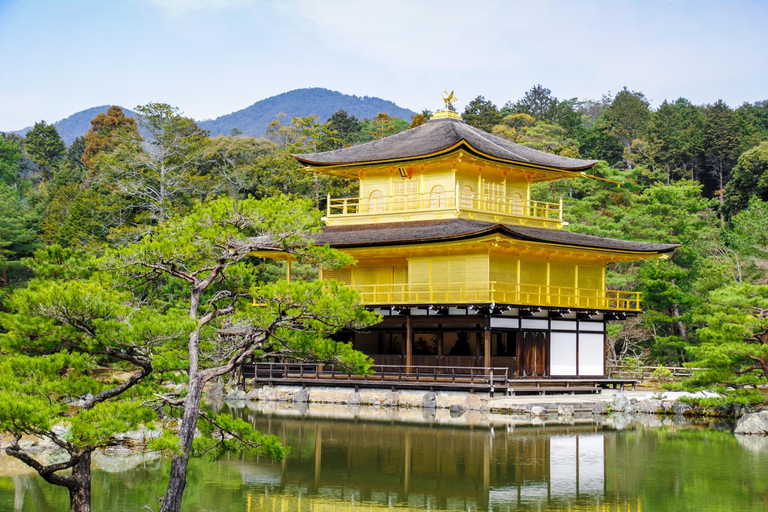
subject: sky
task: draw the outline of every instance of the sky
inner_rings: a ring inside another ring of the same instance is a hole
[[[684,96],[698,105],[722,99],[732,106],[768,99],[768,0],[719,1],[697,0],[496,0],[272,0],[0,0],[0,132],[20,129],[40,120],[52,122],[93,106],[115,104],[130,108],[151,102],[168,102],[198,120],[218,117],[280,93],[304,87],[323,87],[349,94],[376,96],[416,111],[440,109],[443,89],[455,90],[459,110],[479,94],[499,105],[520,99],[533,85],[543,84],[558,98],[596,99],[624,88],[644,93],[654,106]]]

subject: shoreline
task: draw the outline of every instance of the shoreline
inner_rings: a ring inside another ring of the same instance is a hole
[[[619,412],[658,415],[679,415],[693,417],[729,417],[737,419],[750,411],[745,407],[701,409],[678,399],[685,397],[700,398],[718,396],[712,393],[665,392],[641,390],[624,390],[604,389],[600,394],[540,395],[491,397],[486,393],[476,393],[457,391],[398,390],[373,388],[356,390],[352,388],[327,386],[307,387],[292,385],[267,385],[246,391],[230,389],[222,384],[214,384],[206,389],[206,400],[230,402],[262,402],[299,403],[372,406],[389,408],[448,409],[454,411],[488,411],[500,414],[530,414],[534,416],[553,414],[568,416],[578,412],[604,415],[610,412]]]

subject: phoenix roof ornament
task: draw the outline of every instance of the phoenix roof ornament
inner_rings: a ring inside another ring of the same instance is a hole
[[[454,110],[453,104],[459,100],[455,95],[453,89],[449,94],[446,88],[442,94],[442,98],[445,103],[445,109],[450,111]]]

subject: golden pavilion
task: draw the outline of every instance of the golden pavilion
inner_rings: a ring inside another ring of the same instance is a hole
[[[346,268],[321,271],[321,278],[338,280],[359,291],[366,306],[382,315],[384,321],[365,332],[348,333],[348,339],[380,365],[443,367],[508,368],[511,378],[560,378],[605,377],[605,323],[641,311],[640,293],[606,289],[605,280],[607,263],[660,257],[674,250],[676,245],[632,242],[564,232],[563,204],[531,200],[532,183],[579,177],[598,162],[564,157],[518,145],[470,126],[455,113],[445,109],[421,126],[369,143],[327,152],[293,155],[309,172],[359,181],[358,197],[327,199],[325,228],[315,241],[349,253],[357,263]]]

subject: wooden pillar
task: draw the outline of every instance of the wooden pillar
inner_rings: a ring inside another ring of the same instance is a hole
[[[441,361],[443,353],[444,332],[441,330],[438,334],[437,358],[437,366],[440,367],[441,365]],[[438,329],[442,329],[442,325],[438,325]]]
[[[484,365],[486,369],[486,374],[488,374],[488,370],[491,366],[491,332],[490,328],[486,328],[484,332]]]
[[[411,319],[410,315],[406,317],[406,343],[405,341],[406,349],[406,373],[410,373],[411,371],[413,353],[412,332],[412,328]]]

